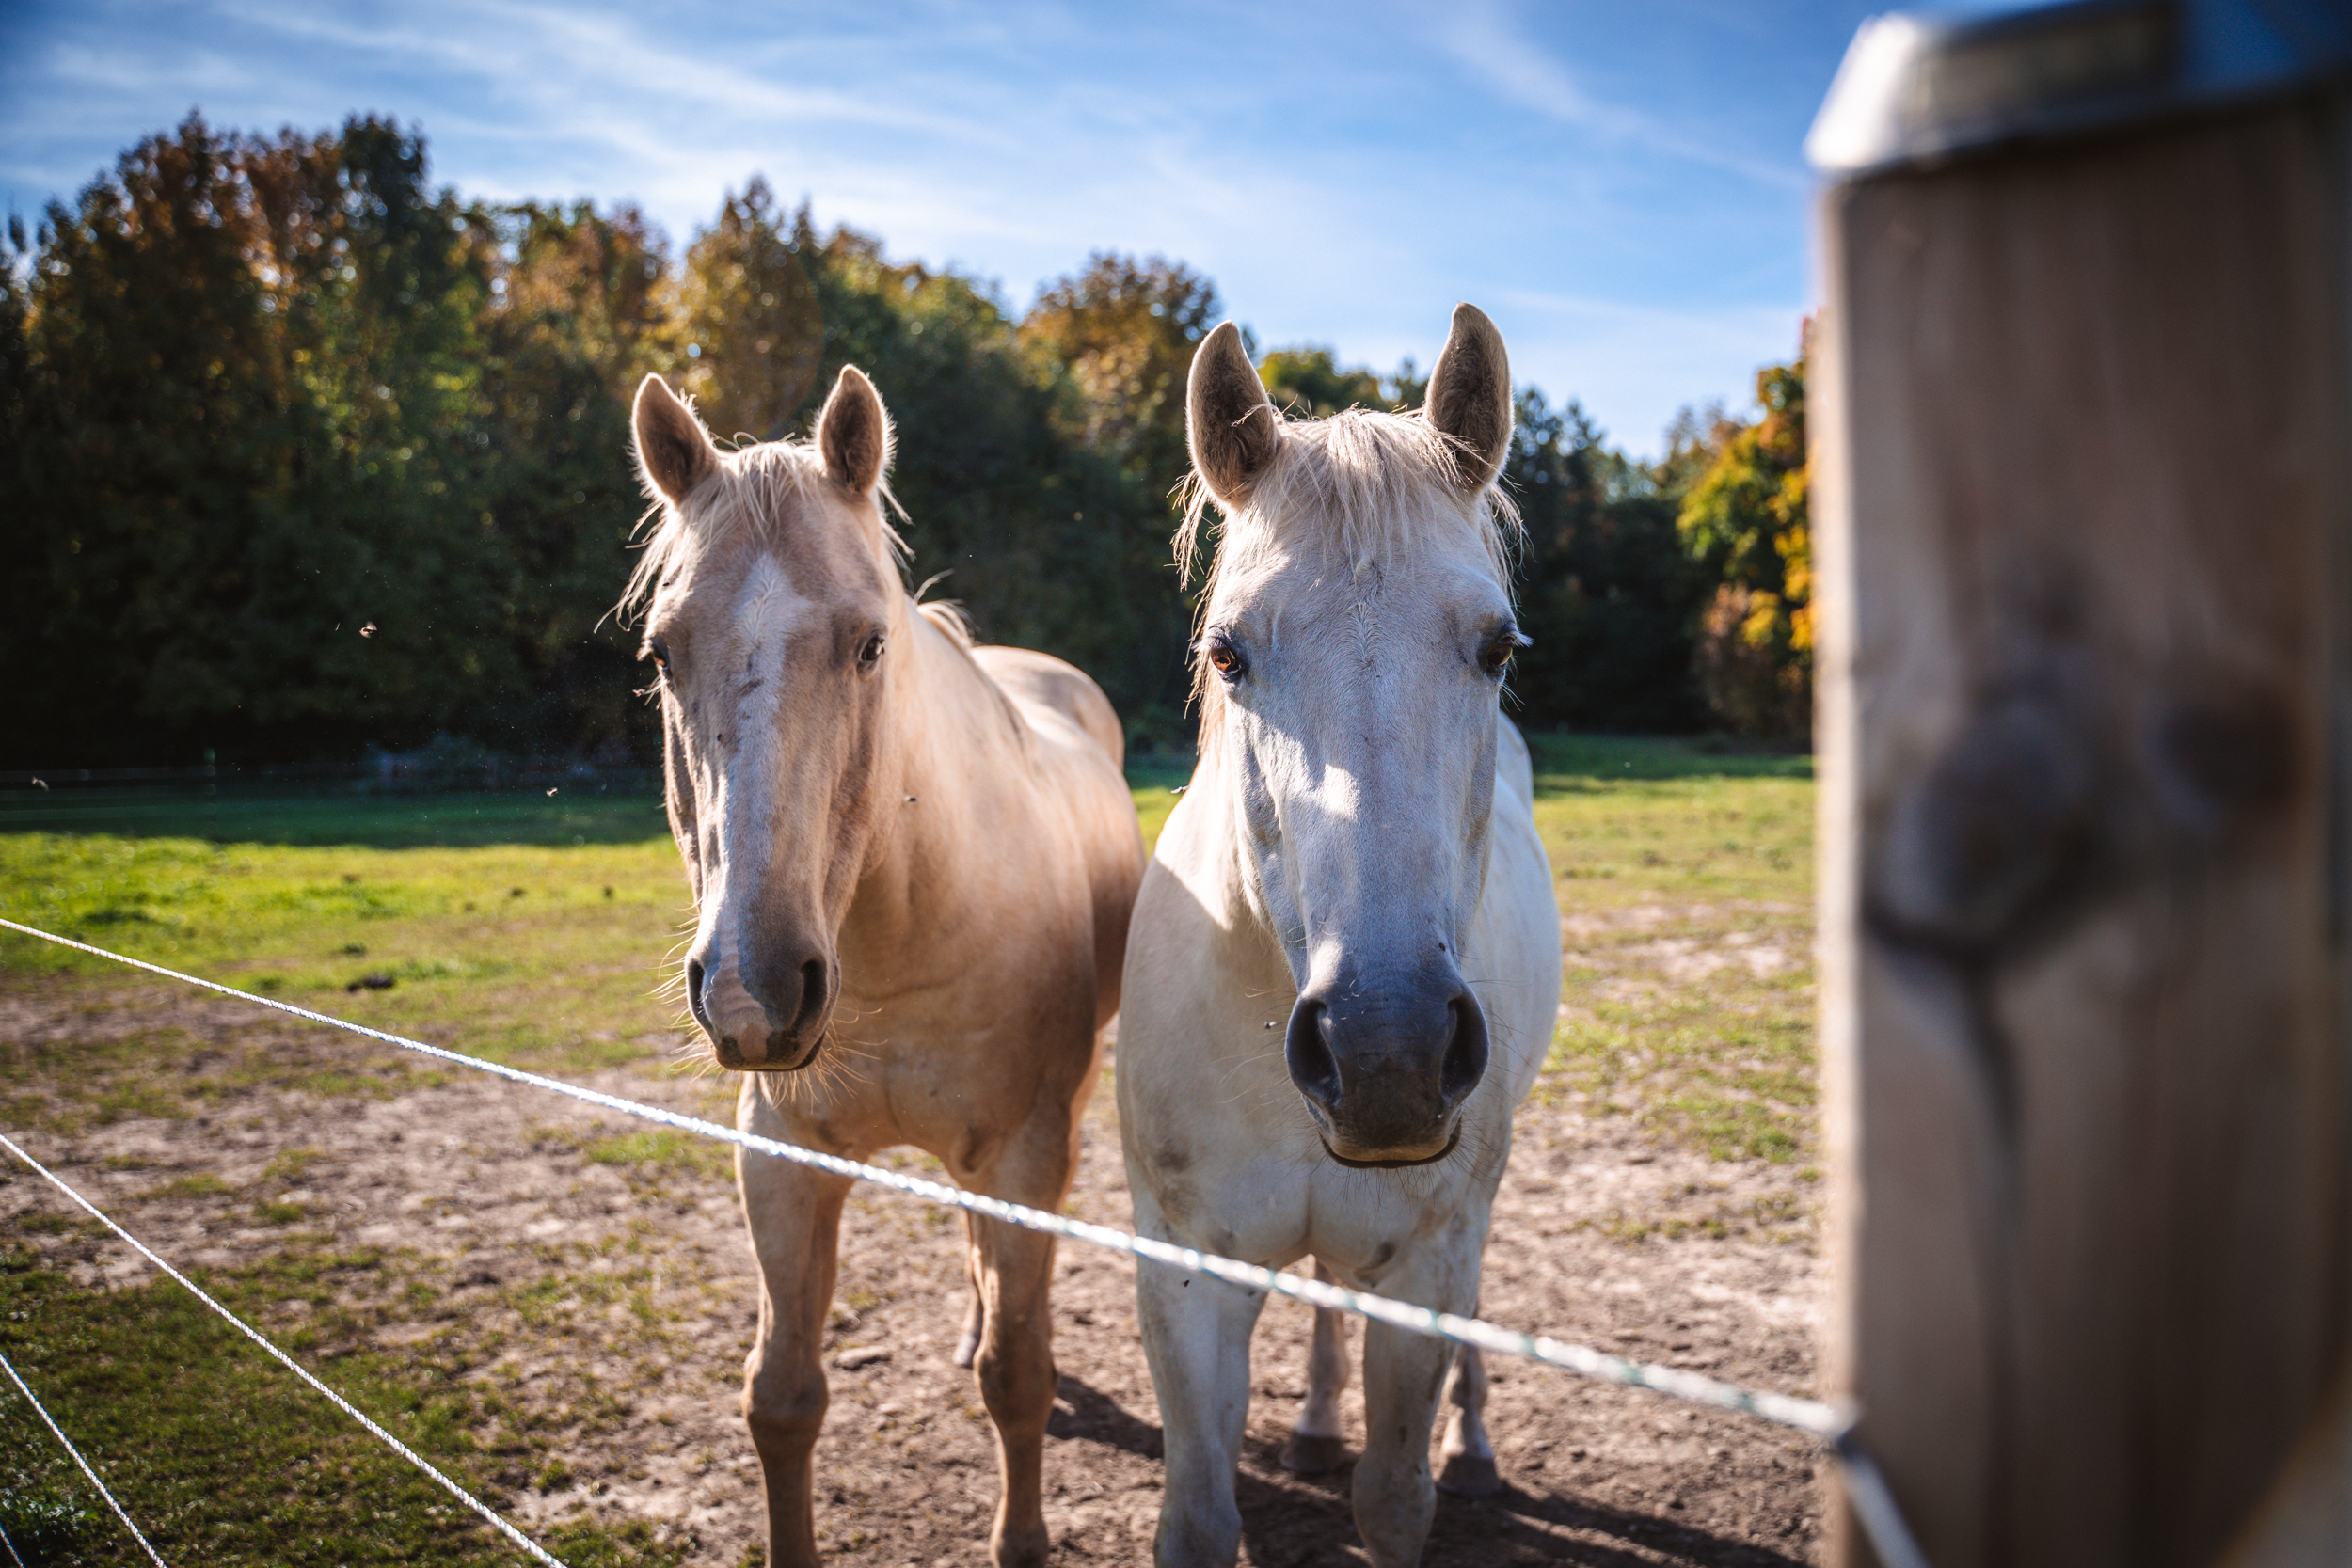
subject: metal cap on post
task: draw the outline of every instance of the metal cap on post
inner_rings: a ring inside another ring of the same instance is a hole
[[[1829,182],[1819,206],[1823,301],[1812,367],[1825,1126],[1833,1176],[1830,1387],[1859,1408],[1857,1437],[1934,1568],[2185,1568],[2352,1562],[2352,4],[2306,0],[2099,1],[1965,23],[1883,16],[1857,34],[1805,147]],[[1832,1560],[1876,1560],[1841,1510]]]
[[[2320,0],[2090,0],[1967,23],[1898,13],[1869,19],[1858,30],[1804,146],[1818,171],[1840,178],[2033,140],[2073,136],[2185,111],[2225,108],[2280,91],[2301,89],[2352,67],[2352,7]]]

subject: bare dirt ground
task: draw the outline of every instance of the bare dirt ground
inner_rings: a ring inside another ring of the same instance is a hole
[[[70,1063],[77,1044],[152,1038],[158,1077],[215,1075],[221,1087],[173,1114],[130,1115],[25,1138],[31,1149],[176,1263],[232,1267],[286,1247],[294,1225],[315,1243],[384,1248],[383,1280],[343,1316],[383,1343],[476,1347],[465,1373],[539,1411],[556,1457],[505,1497],[525,1526],[580,1513],[654,1519],[691,1562],[731,1568],[759,1560],[757,1469],[734,1403],[756,1298],[732,1180],[710,1148],[640,1134],[641,1124],[478,1074],[416,1072],[400,1053],[232,1002],[59,984],[0,992],[0,1045]],[[1491,1319],[1768,1388],[1811,1393],[1820,1288],[1806,1190],[1782,1166],[1713,1163],[1558,1104],[1524,1108],[1488,1253],[1483,1310]],[[1523,1364],[1495,1364],[1489,1419],[1508,1491],[1486,1501],[1443,1498],[1424,1560],[1431,1564],[1799,1564],[1816,1560],[1822,1465],[1809,1442],[1776,1428]],[[983,1562],[993,1452],[970,1374],[950,1365],[965,1294],[954,1220],[911,1200],[867,1191],[851,1197],[829,1357],[834,1398],[819,1455],[818,1528],[833,1560],[883,1568]],[[1047,1514],[1062,1561],[1146,1561],[1160,1495],[1160,1436],[1124,1259],[1066,1243],[1056,1287],[1060,1397],[1046,1454]],[[1285,1567],[1364,1562],[1349,1517],[1349,1473],[1295,1478],[1275,1460],[1302,1394],[1310,1313],[1278,1299],[1261,1321],[1248,1453],[1240,1481],[1247,1563]],[[1073,1212],[1122,1227],[1130,1216],[1107,1093],[1097,1096]],[[678,1077],[655,1065],[668,1042],[646,1037],[647,1068],[602,1073],[595,1086],[727,1120],[730,1085]],[[119,1244],[73,1232],[46,1237],[53,1263],[90,1285],[143,1282],[147,1267]],[[0,1187],[0,1220],[62,1200],[22,1174]],[[360,1095],[288,1087],[328,1067],[373,1084]],[[265,1325],[284,1338],[316,1309],[295,1302]],[[254,1397],[309,1398],[297,1388],[256,1381]]]

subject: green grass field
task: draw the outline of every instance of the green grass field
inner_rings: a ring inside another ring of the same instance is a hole
[[[230,1326],[169,1281],[105,1291],[80,1289],[16,1244],[0,1252],[0,1346],[86,1454],[95,1455],[139,1524],[177,1563],[302,1564],[512,1563],[520,1558],[445,1492],[267,1361]],[[549,1437],[603,1417],[612,1390],[569,1407],[532,1407],[429,1342],[391,1352],[369,1343],[373,1327],[413,1315],[435,1289],[376,1249],[337,1250],[316,1236],[292,1231],[282,1251],[262,1267],[204,1271],[200,1283],[244,1318],[271,1324],[280,1344],[371,1416],[476,1492],[494,1497],[561,1464]],[[12,1387],[0,1402],[0,1526],[25,1564],[139,1564],[146,1560]],[[647,1528],[557,1526],[542,1543],[571,1568],[675,1563]],[[302,1327],[281,1329],[290,1304],[305,1311]]]
[[[1650,1132],[1720,1157],[1787,1161],[1807,1153],[1814,1143],[1812,762],[1809,757],[1719,755],[1674,742],[1550,736],[1538,738],[1538,821],[1553,863],[1566,931],[1563,1020],[1538,1098],[1567,1100],[1590,1115],[1636,1117]]]
[[[54,813],[81,832],[22,806],[1,816],[0,909],[18,921],[342,1016],[508,1061],[562,1070],[638,1061],[678,1026],[677,1010],[657,997],[691,911],[658,800],[450,796],[120,805],[103,832],[95,808],[62,801]],[[1685,742],[1540,736],[1538,811],[1568,925],[1565,1012],[1543,1093],[1602,1115],[1635,1115],[1655,1132],[1725,1157],[1790,1158],[1810,1140],[1810,759],[1713,754]],[[103,1071],[63,1076],[16,1052],[0,1068],[0,1115],[67,1126],[79,1117],[127,1114],[131,1102]],[[145,985],[115,965],[10,933],[0,933],[0,981]],[[1132,781],[1147,840],[1165,820],[1182,773],[1162,768]]]
[[[667,1073],[678,1010],[660,995],[690,909],[659,800],[643,795],[110,800],[60,795],[0,809],[0,914],[348,1019],[561,1074],[617,1066]],[[1537,1108],[1570,1109],[1725,1160],[1807,1161],[1814,1146],[1810,947],[1812,790],[1810,759],[1732,755],[1669,741],[1538,736],[1538,817],[1558,876],[1567,951],[1565,1003]],[[31,1233],[0,1238],[0,1346],[78,1435],[138,1487],[145,1518],[220,1563],[503,1562],[513,1555],[373,1441],[308,1396],[253,1400],[246,1391],[279,1373],[167,1281],[104,1291],[35,1265]],[[492,1500],[560,1461],[543,1430],[493,1382],[455,1378],[431,1355],[376,1349],[371,1331],[438,1287],[420,1259],[337,1251],[257,1196],[256,1218],[286,1227],[285,1245],[266,1266],[209,1272],[204,1282],[241,1310],[312,1303],[295,1352]],[[432,1081],[437,1069],[381,1049],[329,1065],[209,1045],[168,1027],[59,1048],[0,1037],[0,1126],[67,1137],[128,1117],[194,1118],[264,1087],[331,1097],[390,1094]],[[11,1389],[0,1398],[0,1528],[30,1562],[134,1562],[135,1553]],[[0,999],[10,993],[92,1010],[167,983],[13,933],[0,933]],[[571,1563],[675,1561],[652,1538],[581,1525],[548,1543]],[[1130,778],[1148,838],[1164,823],[1182,772],[1140,768]],[[594,1160],[710,1164],[712,1152],[618,1141]],[[16,1223],[27,1232],[82,1226],[44,1200]],[[573,1424],[598,1419],[592,1393],[563,1414]]]

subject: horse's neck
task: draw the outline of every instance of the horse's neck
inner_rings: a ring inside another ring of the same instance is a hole
[[[878,808],[889,817],[875,832],[864,874],[839,936],[845,986],[873,985],[879,975],[919,963],[930,942],[976,919],[1000,918],[987,908],[1002,888],[970,838],[969,824],[1004,792],[1024,788],[1029,738],[1019,712],[960,644],[909,605],[905,657],[883,721],[888,729],[875,787],[886,791]]]

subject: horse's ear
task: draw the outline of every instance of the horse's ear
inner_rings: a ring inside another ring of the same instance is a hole
[[[719,455],[701,421],[658,374],[647,374],[642,382],[634,401],[632,422],[635,453],[640,472],[650,492],[675,504],[681,503],[690,492],[719,467]]]
[[[1230,510],[1244,503],[1255,481],[1272,462],[1280,440],[1279,419],[1245,348],[1237,326],[1229,321],[1213,331],[1200,345],[1191,366],[1187,392],[1187,430],[1189,450],[1197,472],[1219,505]]]
[[[819,416],[815,439],[827,476],[857,495],[868,495],[879,484],[892,459],[893,435],[888,415],[878,393],[869,379],[854,366],[844,365]]]
[[[1460,488],[1475,493],[1493,482],[1507,455],[1514,421],[1509,367],[1502,337],[1488,317],[1476,307],[1463,302],[1454,312],[1449,339],[1433,370],[1426,395],[1425,417],[1436,429],[1454,439]]]

